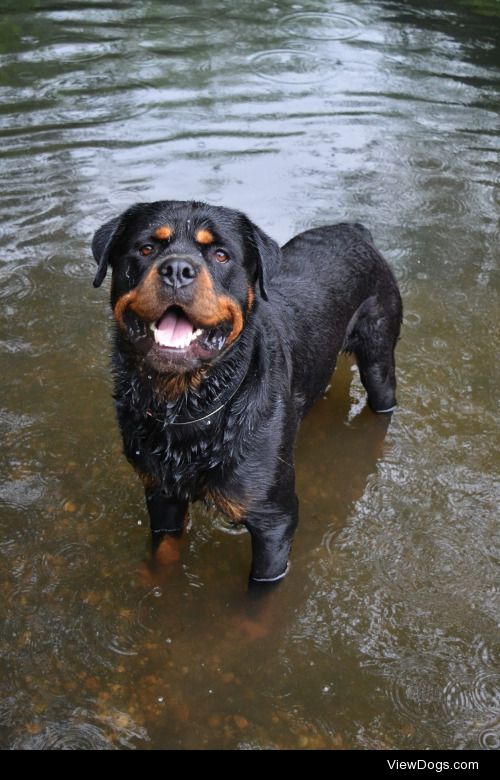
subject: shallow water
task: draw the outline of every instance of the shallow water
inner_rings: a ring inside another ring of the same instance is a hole
[[[498,295],[499,7],[494,0],[457,2],[192,2],[188,3],[33,0],[5,0],[0,46],[3,219],[0,228],[2,412],[0,615],[0,744],[11,748],[498,748],[500,744],[499,616],[496,368]],[[296,451],[301,518],[290,575],[263,606],[250,603],[245,592],[250,554],[248,537],[231,534],[221,518],[196,507],[181,563],[159,582],[146,577],[148,534],[141,490],[122,454],[110,395],[107,291],[93,289],[89,243],[95,228],[135,200],[193,198],[240,208],[282,243],[304,228],[348,219],[364,221],[396,271],[405,301],[405,325],[398,350],[399,408],[390,422],[369,414],[356,373],[342,360],[330,391],[305,420]]]

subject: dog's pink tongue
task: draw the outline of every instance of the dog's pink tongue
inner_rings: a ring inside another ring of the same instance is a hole
[[[193,326],[185,316],[179,310],[169,310],[156,325],[155,336],[156,341],[163,346],[177,348],[185,346],[193,332]]]

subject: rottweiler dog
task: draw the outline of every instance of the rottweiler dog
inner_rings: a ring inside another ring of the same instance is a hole
[[[252,551],[250,582],[277,582],[287,573],[290,548],[298,519],[298,503],[294,487],[294,445],[300,420],[326,389],[340,351],[354,354],[372,412],[390,413],[396,405],[394,352],[402,319],[401,299],[393,273],[374,245],[370,232],[358,223],[319,227],[302,233],[281,247],[239,211],[197,202],[163,201],[137,204],[96,230],[91,248],[98,267],[93,286],[99,287],[112,266],[111,305],[115,321],[113,362],[114,398],[126,456],[143,481],[155,551],[163,537],[182,533],[189,502],[202,499],[214,504],[234,523],[243,523],[251,534]]]

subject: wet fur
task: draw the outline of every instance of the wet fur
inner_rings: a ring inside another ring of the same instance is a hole
[[[293,451],[300,419],[325,390],[341,350],[355,354],[372,410],[387,411],[395,405],[394,349],[399,335],[402,312],[400,294],[390,268],[374,246],[370,233],[359,224],[345,224],[316,228],[296,236],[281,249],[239,212],[196,204],[180,204],[172,217],[168,202],[141,205],[99,230],[94,241],[94,254],[99,265],[96,281],[100,284],[109,261],[113,266],[115,297],[120,293],[120,253],[112,232],[127,229],[136,221],[156,214],[160,224],[174,225],[177,212],[206,211],[208,225],[234,231],[235,247],[240,245],[245,273],[227,285],[227,294],[240,306],[243,326],[239,335],[218,361],[204,367],[191,383],[189,373],[180,375],[179,395],[162,392],[162,386],[176,387],[176,380],[150,368],[122,329],[115,327],[113,363],[116,408],[126,456],[142,476],[147,475],[146,496],[154,539],[180,531],[188,500],[207,499],[216,502],[221,510],[247,526],[252,538],[252,581],[272,581],[284,575],[299,511],[294,484]],[[201,419],[228,389],[235,390],[222,409],[206,420],[177,427],[170,422],[179,417]]]

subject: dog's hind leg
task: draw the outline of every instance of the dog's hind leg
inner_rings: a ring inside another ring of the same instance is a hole
[[[369,406],[374,412],[381,413],[392,412],[397,404],[396,397],[395,359],[394,353],[400,330],[402,311],[400,297],[397,292],[382,304],[375,295],[368,297],[357,309],[348,326],[343,350],[355,355],[362,383],[367,392]]]

